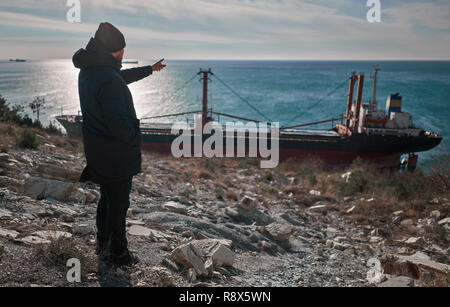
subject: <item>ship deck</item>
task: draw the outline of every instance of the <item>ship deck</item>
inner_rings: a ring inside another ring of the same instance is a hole
[[[312,136],[331,137],[335,137],[337,138],[341,136],[335,131],[331,130],[319,130],[309,129],[311,130],[303,129],[284,129],[280,130],[280,134],[287,136]],[[141,123],[141,129],[143,133],[149,133],[153,131],[158,131],[160,132],[165,131],[170,132],[174,126],[169,123]],[[193,126],[187,123],[180,123],[175,127],[181,129],[192,130]],[[238,129],[243,129],[243,131],[248,131],[248,127],[235,125],[231,131]],[[226,132],[227,130],[226,125],[221,125],[222,131]]]

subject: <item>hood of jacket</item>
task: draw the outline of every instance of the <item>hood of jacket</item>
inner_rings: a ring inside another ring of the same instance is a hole
[[[96,67],[109,66],[114,68],[120,70],[122,66],[117,61],[95,38],[91,38],[88,44],[85,49],[79,49],[74,55],[72,59],[74,66],[79,69],[83,69],[92,67]]]

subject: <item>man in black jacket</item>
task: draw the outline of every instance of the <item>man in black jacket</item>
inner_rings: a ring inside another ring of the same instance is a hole
[[[136,262],[137,258],[130,253],[127,246],[126,231],[126,214],[130,204],[129,199],[132,183],[132,177],[141,172],[141,149],[142,137],[133,103],[132,96],[127,84],[140,80],[165,67],[161,60],[154,65],[124,70],[120,70],[125,46],[125,39],[121,32],[109,23],[101,23],[94,37],[89,42],[86,48],[78,50],[73,57],[73,64],[80,69],[79,80],[79,93],[81,108],[83,115],[83,141],[87,164],[79,181],[85,182],[90,181],[100,185],[101,196],[97,209],[97,254],[105,256],[114,263],[118,265],[129,265]]]

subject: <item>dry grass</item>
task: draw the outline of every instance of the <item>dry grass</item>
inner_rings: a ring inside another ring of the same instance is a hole
[[[74,258],[80,260],[81,266],[81,275],[83,279],[90,273],[95,273],[97,270],[97,263],[95,255],[93,255],[92,251],[78,239],[74,238],[65,238],[63,237],[52,241],[49,245],[42,245],[37,247],[39,255],[47,262],[47,264],[55,267],[62,272],[67,272],[68,269],[66,265],[69,259]]]

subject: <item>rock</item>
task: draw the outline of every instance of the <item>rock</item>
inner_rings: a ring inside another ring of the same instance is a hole
[[[211,239],[207,238],[209,239],[198,239],[191,242],[191,244],[202,251],[204,255],[211,256],[212,251],[217,247],[217,246],[221,244],[225,246],[230,249],[232,248],[232,242],[231,240],[223,239]]]
[[[417,280],[420,285],[429,286],[448,287],[450,280],[450,265],[433,261],[426,255],[421,252],[416,252],[415,254],[410,256],[392,255],[386,255],[381,258],[381,261],[383,269],[386,274],[395,275],[406,276]]]
[[[7,162],[9,158],[9,154],[5,153],[0,153],[0,162]]]
[[[265,227],[265,232],[270,235],[273,239],[281,243],[289,243],[289,239],[292,234],[294,230],[293,227],[288,224],[284,223],[281,223],[275,222],[270,224]]]
[[[69,238],[73,236],[69,233],[61,231],[50,231],[46,230],[48,231],[37,231],[31,234],[31,235],[21,239],[22,242],[28,244],[46,244],[51,243],[51,241],[57,240],[61,238]]]
[[[402,210],[398,210],[400,211],[396,211],[392,214],[395,216],[398,216],[404,213],[404,211]]]
[[[308,193],[315,196],[321,196],[321,192],[320,191],[312,190]]]
[[[2,257],[5,249],[2,243],[0,241],[0,261]]]
[[[338,243],[342,243],[343,241],[347,240],[347,238],[342,236],[340,236],[336,237],[333,241]]]
[[[261,240],[261,245],[262,249],[268,250],[272,249],[272,245],[268,242],[264,240],[262,242]]]
[[[348,184],[351,175],[352,173],[353,172],[348,172],[341,175],[342,180],[343,178]]]
[[[439,203],[439,198],[434,198],[429,202],[432,204],[439,204],[440,202]]]
[[[63,221],[64,222],[69,223],[73,223],[75,220],[76,219],[72,216],[67,214],[63,214],[61,217],[61,218]]]
[[[333,242],[334,244],[333,240],[327,240],[326,243],[326,247],[329,248],[333,248]]]
[[[333,236],[337,234],[338,233],[338,229],[334,228],[335,227],[328,226],[326,230],[327,236]]]
[[[256,206],[256,199],[252,197],[246,195],[241,199],[241,203],[247,207],[250,208],[255,208]]]
[[[347,210],[346,213],[349,214],[353,212],[355,210],[356,206],[353,206]]]
[[[316,205],[309,207],[308,210],[314,212],[322,212],[326,211],[327,207],[326,205]]]
[[[53,164],[45,163],[41,164],[39,164],[36,169],[36,173],[40,174],[42,177],[50,179],[69,180],[76,181],[80,178],[81,172],[75,171],[69,168]]]
[[[209,259],[205,262],[205,268],[207,271],[209,276],[212,276],[214,271],[214,264],[212,259],[211,258]]]
[[[407,244],[418,247],[423,246],[425,243],[424,239],[420,237],[410,237],[404,242]]]
[[[152,230],[146,227],[138,225],[133,225],[129,228],[128,232],[130,235],[135,236],[144,236],[148,237],[152,235]]]
[[[219,244],[212,252],[211,254],[211,258],[214,265],[219,267],[226,266],[232,266],[236,257],[236,254],[224,245],[223,244]]]
[[[4,209],[0,209],[0,219],[8,219],[12,217],[12,213],[8,210]]]
[[[181,236],[186,238],[190,238],[192,237],[193,239],[194,235],[191,231],[185,231],[181,233]]]
[[[136,220],[128,219],[127,221],[127,225],[130,226],[134,225],[141,226],[145,226],[145,222],[141,220]]]
[[[393,217],[392,218],[392,223],[395,225],[399,225],[402,219],[400,216],[395,216]]]
[[[186,215],[188,214],[188,210],[185,205],[171,201],[170,201],[166,203],[161,206],[167,211],[180,214]]]
[[[391,234],[390,233],[388,230],[380,228],[376,228],[374,229],[369,233],[373,236],[382,237],[387,237]]]
[[[177,263],[181,264],[187,268],[192,268],[196,274],[196,275],[201,276],[207,276],[208,274],[203,261],[203,257],[202,252],[191,244],[185,244],[178,247],[173,251],[171,255],[171,259]]]
[[[72,230],[73,233],[77,235],[84,236],[94,233],[94,230],[92,226],[88,224],[84,223],[80,224],[73,225]]]
[[[189,268],[187,273],[187,277],[190,282],[192,282],[196,281],[197,277],[197,276],[196,272],[194,268]]]
[[[232,208],[228,207],[226,209],[225,207],[225,212],[228,216],[233,217],[238,217],[240,215],[238,211]]]
[[[448,218],[443,219],[438,222],[439,225],[443,225],[450,224],[450,217],[446,217]]]
[[[430,218],[435,219],[433,220],[438,220],[440,218],[441,214],[439,210],[435,210],[430,213]]]
[[[345,250],[352,247],[351,245],[345,243],[341,243],[339,242],[333,241],[333,248],[336,249],[341,250]]]
[[[400,222],[401,227],[402,226],[405,227],[412,226],[414,223],[412,219],[407,219]]]
[[[414,280],[408,277],[404,276],[396,276],[389,278],[385,281],[379,284],[379,287],[413,287],[414,285]]]
[[[79,184],[77,183],[68,183],[60,181],[41,178],[31,177],[25,181],[24,192],[26,195],[35,199],[44,198],[50,198],[58,200],[63,202],[72,201],[79,201],[79,195],[77,195]]]
[[[179,269],[179,268],[176,263],[171,260],[167,258],[164,258],[163,261],[164,265],[165,264],[176,271],[180,270]]]
[[[0,187],[5,187],[12,191],[16,192],[17,193],[22,193],[24,189],[24,183],[23,181],[12,178],[11,178],[4,176],[0,176]]]
[[[5,237],[11,239],[16,239],[17,237],[20,233],[16,231],[2,228],[0,228],[0,236]]]
[[[86,197],[86,203],[88,204],[97,202],[100,198],[100,193],[97,191],[92,189],[90,189],[85,192]]]

